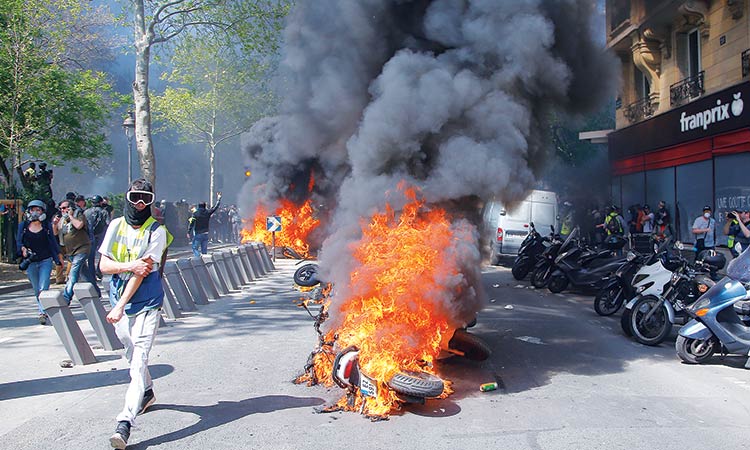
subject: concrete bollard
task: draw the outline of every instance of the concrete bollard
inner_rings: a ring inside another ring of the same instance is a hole
[[[273,260],[271,259],[269,251],[265,244],[266,243],[261,243],[261,247],[263,251],[262,254],[269,268],[269,272],[276,269]]]
[[[182,315],[179,308],[174,294],[171,289],[167,283],[165,278],[162,277],[161,280],[162,287],[164,291],[164,295],[163,308],[167,317],[171,319],[177,319],[182,317]]]
[[[240,258],[241,265],[242,265],[251,282],[259,278],[255,273],[250,263],[248,255],[244,246],[239,246],[236,250]]]
[[[111,351],[125,348],[117,337],[113,326],[105,321],[107,313],[102,305],[100,297],[92,284],[79,282],[74,287],[74,294],[82,306],[85,314],[96,334],[99,341],[105,350]]]
[[[254,252],[259,263],[262,268],[263,274],[266,275],[270,272],[270,266],[266,262],[263,256],[263,250],[260,243],[254,243],[253,248]]]
[[[267,275],[267,272],[265,266],[262,261],[258,244],[256,243],[251,243],[250,248],[250,252],[249,254],[256,270],[261,276]]]
[[[211,277],[202,258],[193,256],[189,260],[192,266],[197,279],[201,285],[208,299],[213,300],[218,300],[220,296],[212,278]]]
[[[173,261],[166,261],[164,269],[164,275],[167,282],[168,286],[172,291],[183,312],[194,311],[197,309],[193,300],[175,262]]]
[[[195,303],[198,305],[207,305],[209,302],[206,294],[197,277],[193,267],[188,258],[178,259],[176,263],[189,290]]]
[[[93,352],[78,325],[61,291],[48,291],[41,291],[39,296],[41,304],[53,325],[71,360],[78,365],[82,365],[91,364],[97,362]]]
[[[224,279],[226,283],[229,290],[240,290],[239,286],[235,278],[232,277],[225,260],[224,253],[219,251],[213,253],[213,256],[220,273]]]
[[[243,285],[243,281],[238,273],[232,257],[231,251],[225,249],[222,253],[224,257],[224,262],[230,277],[233,281],[232,280],[232,284],[237,287],[238,290],[241,290],[241,286]]]
[[[251,283],[252,279],[245,270],[238,252],[235,248],[230,251],[231,258],[236,270],[238,277],[241,282],[243,286]]]
[[[215,261],[213,255],[208,254],[206,255],[202,255],[202,258],[206,266],[207,270],[213,281],[220,295],[227,295],[229,292],[229,290],[224,279],[221,274]]]

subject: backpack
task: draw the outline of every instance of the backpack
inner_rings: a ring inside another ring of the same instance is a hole
[[[620,222],[617,217],[618,216],[610,216],[609,220],[606,223],[606,227],[607,231],[611,234],[622,234],[622,228]]]
[[[93,207],[88,210],[87,219],[89,226],[90,233],[95,236],[99,235],[105,232],[107,228],[108,224],[107,222],[108,218],[108,214],[100,207]]]

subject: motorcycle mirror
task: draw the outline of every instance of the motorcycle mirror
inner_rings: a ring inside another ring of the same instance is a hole
[[[535,228],[534,222],[532,220],[530,223],[530,227],[533,228]]]
[[[555,232],[555,230],[553,225],[550,225],[551,232],[554,234]]]

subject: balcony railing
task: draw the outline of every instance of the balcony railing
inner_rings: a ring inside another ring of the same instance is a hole
[[[750,49],[746,49],[748,50],[743,51],[741,55],[742,75],[743,78],[747,77],[750,73]]]
[[[704,85],[704,71],[701,71],[696,75],[682,80],[670,86],[670,102],[672,106],[680,104],[689,99],[698,97],[705,92]]]
[[[656,109],[654,104],[649,97],[646,97],[625,107],[623,113],[630,123],[634,123],[650,117],[654,114]]]

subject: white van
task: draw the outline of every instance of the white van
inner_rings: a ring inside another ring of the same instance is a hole
[[[516,255],[523,240],[529,234],[531,221],[533,222],[537,231],[543,235],[549,235],[551,225],[558,231],[558,202],[556,193],[550,191],[534,190],[522,201],[512,207],[508,208],[499,201],[494,199],[486,203],[483,210],[483,217],[484,231],[490,243],[490,264],[498,265],[502,254]]]

